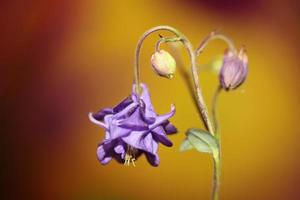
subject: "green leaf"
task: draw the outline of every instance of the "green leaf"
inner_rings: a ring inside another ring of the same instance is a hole
[[[189,150],[194,148],[194,147],[187,138],[181,143],[180,149],[179,149],[181,152]]]
[[[218,143],[216,139],[208,132],[204,130],[198,129],[189,129],[187,132],[187,138],[192,146],[193,146],[200,152],[210,153],[214,153],[218,151]]]

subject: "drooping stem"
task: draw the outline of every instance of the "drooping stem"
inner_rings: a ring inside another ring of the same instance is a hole
[[[212,100],[212,115],[214,127],[215,137],[218,143],[218,147],[216,151],[218,151],[213,153],[213,160],[214,164],[213,177],[212,195],[211,199],[214,200],[219,200],[220,193],[220,189],[221,167],[221,147],[220,134],[218,129],[217,112],[217,100],[222,88],[220,84],[217,88]],[[220,39],[226,42],[232,52],[236,53],[237,52],[235,47],[231,39],[230,39],[226,36],[216,32],[217,31],[214,31],[204,38],[197,49],[196,49],[195,53],[198,57],[201,54],[210,41],[217,39]]]
[[[160,50],[160,45],[163,43],[174,42],[181,41],[181,38],[180,37],[176,37],[174,38],[162,38],[157,42],[155,46],[155,50],[156,52]]]
[[[168,26],[158,26],[153,28],[152,28],[147,31],[143,34],[139,40],[136,48],[135,59],[134,72],[134,76],[136,87],[136,91],[139,95],[140,89],[140,68],[139,63],[140,53],[143,42],[150,34],[155,32],[158,31],[165,30],[170,32],[174,34],[178,38],[180,38],[180,40],[188,52],[191,64],[191,68],[193,79],[195,90],[195,94],[197,101],[197,105],[200,111],[200,115],[203,120],[206,127],[211,134],[214,135],[214,131],[213,126],[209,118],[206,105],[203,98],[201,89],[199,83],[199,79],[197,71],[196,54],[189,40],[182,34],[179,31],[172,27]]]
[[[135,55],[134,72],[134,80],[136,85],[135,89],[137,94],[138,93],[139,95],[140,89],[140,63],[139,63],[141,48],[143,43],[146,38],[151,34],[158,31],[165,30],[169,31],[176,35],[178,38],[180,35],[180,33],[175,29],[171,27],[167,26],[157,26],[148,30],[142,35],[138,41],[136,48]]]
[[[234,44],[232,40],[226,36],[215,31],[212,32],[204,38],[196,50],[196,55],[198,56],[202,53],[204,49],[210,41],[217,39],[223,40],[228,46],[230,50],[234,52],[235,53],[237,52]]]

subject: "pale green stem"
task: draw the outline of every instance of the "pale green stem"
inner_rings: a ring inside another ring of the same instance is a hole
[[[214,152],[213,156],[214,166],[213,179],[212,196],[212,200],[219,200],[220,194],[220,189],[221,167],[221,147],[220,134],[218,130],[217,113],[216,114],[217,99],[222,89],[223,88],[219,85],[213,97],[212,104],[212,115],[214,126],[214,131],[215,135],[214,136],[216,139],[218,143],[218,147],[217,152]],[[210,41],[217,39],[224,40],[229,47],[229,49],[235,53],[237,52],[235,47],[231,39],[230,39],[226,36],[216,32],[217,31],[214,31],[204,38],[197,49],[196,49],[195,53],[198,57],[201,54]]]
[[[203,98],[201,89],[199,83],[199,79],[197,71],[196,53],[195,52],[189,40],[182,34],[179,31],[172,27],[168,26],[159,26],[152,28],[145,32],[141,37],[138,42],[136,49],[135,59],[134,72],[134,76],[136,87],[136,91],[139,95],[140,91],[140,70],[139,63],[140,53],[143,42],[150,34],[158,31],[165,30],[171,32],[177,36],[175,37],[181,38],[180,40],[183,44],[186,49],[187,49],[190,59],[191,63],[191,67],[193,79],[195,90],[195,95],[197,100],[197,104],[199,109],[201,113],[200,113],[205,125],[210,133],[214,136],[214,131],[213,126],[209,118],[206,105]]]
[[[155,50],[156,52],[160,50],[160,45],[163,43],[174,42],[181,41],[181,38],[179,37],[175,37],[177,38],[162,38],[157,42],[155,46]]]
[[[213,178],[212,195],[211,199],[214,200],[219,200],[220,196],[220,187],[221,169],[220,151],[220,148],[218,148],[217,152],[214,153],[213,158],[214,164],[213,175],[214,173]]]
[[[210,41],[217,39],[223,40],[228,45],[229,49],[235,53],[237,52],[234,44],[232,40],[226,36],[215,31],[212,32],[204,38],[196,50],[196,55],[198,56],[202,53],[204,49]]]
[[[218,141],[220,139],[219,136],[220,138],[219,132],[219,128],[217,116],[217,101],[220,94],[222,90],[222,86],[220,85],[219,84],[216,90],[212,99],[212,117],[215,130],[215,137]]]
[[[212,100],[212,115],[215,131],[215,137],[218,143],[218,147],[216,155],[213,155],[214,165],[213,185],[212,198],[212,200],[219,200],[220,192],[220,188],[221,168],[221,142],[218,124],[217,115],[217,103],[218,97],[220,94],[222,90],[222,86],[220,85],[219,85],[216,90]]]

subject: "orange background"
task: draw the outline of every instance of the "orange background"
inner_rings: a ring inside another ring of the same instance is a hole
[[[165,24],[173,26],[185,34],[195,46],[211,31],[216,28],[232,38],[237,46],[246,45],[249,59],[249,75],[244,85],[236,91],[221,94],[218,105],[221,126],[223,166],[222,171],[221,199],[233,200],[300,199],[300,192],[299,123],[299,96],[300,8],[299,1],[261,1],[257,0],[249,1],[198,1],[194,0],[176,1],[165,0],[155,1],[123,1],[43,0],[0,2],[0,36],[1,156],[2,199],[86,199],[121,200],[184,199],[209,199],[211,189],[212,163],[210,156],[192,151],[180,153],[178,149],[187,128],[194,127],[203,128],[184,80],[178,72],[173,80],[161,79],[153,73],[150,66],[150,57],[153,52],[157,34],[147,39],[142,50],[141,65],[142,81],[149,85],[156,112],[163,113],[169,111],[171,102],[176,105],[177,113],[171,120],[179,128],[179,133],[170,137],[174,144],[173,148],[159,147],[161,163],[158,168],[151,167],[144,157],[138,160],[137,167],[125,167],[113,161],[108,166],[101,166],[95,157],[97,145],[103,137],[103,130],[90,123],[87,117],[88,112],[115,105],[130,93],[133,75],[133,59],[136,42],[142,33],[153,26]],[[217,83],[217,75],[204,70],[200,75],[201,83],[208,105]],[[198,60],[200,64],[206,64],[216,55],[222,54],[226,45],[218,40],[211,43]],[[188,54],[182,49],[183,66],[185,70],[189,70]]]

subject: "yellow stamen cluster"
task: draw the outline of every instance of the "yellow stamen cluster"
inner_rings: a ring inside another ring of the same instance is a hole
[[[129,166],[130,166],[130,164],[131,162],[134,167],[136,166],[135,164],[136,156],[135,158],[137,150],[133,147],[129,145],[128,144],[127,149],[125,156],[125,160],[124,165]]]

